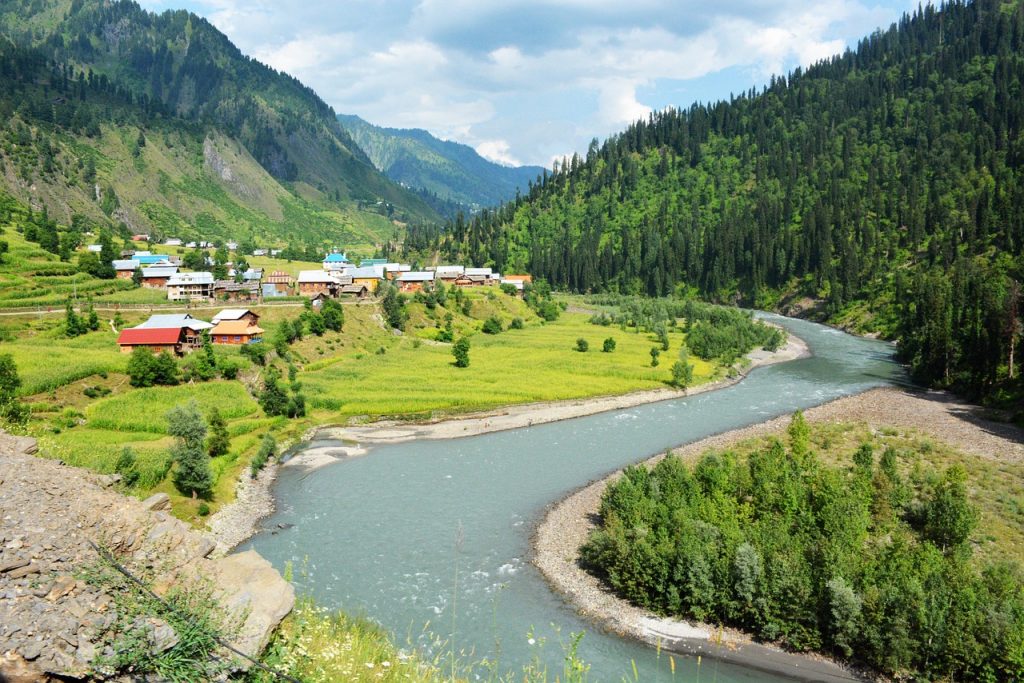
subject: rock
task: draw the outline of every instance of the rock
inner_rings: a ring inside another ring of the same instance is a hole
[[[151,653],[156,654],[164,652],[172,648],[180,642],[180,639],[172,627],[164,621],[160,619],[153,618],[148,621],[152,629],[149,634],[151,646]]]
[[[145,509],[154,511],[163,510],[170,510],[171,508],[170,500],[168,494],[164,493],[157,493],[142,501],[142,505]]]
[[[41,566],[36,563],[30,563],[7,572],[7,577],[13,580],[37,573],[41,570]]]
[[[30,564],[30,560],[26,558],[18,558],[1,563],[0,564],[0,574],[12,571],[26,566]]]
[[[31,640],[19,648],[21,656],[26,660],[29,661],[36,659],[41,655],[44,647],[43,642],[39,640]]]
[[[250,550],[213,561],[214,571],[211,578],[218,591],[220,601],[228,610],[236,615],[245,615],[245,619],[232,645],[245,654],[255,657],[265,647],[273,631],[294,606],[295,599],[293,586],[284,580],[268,561],[254,551]],[[244,663],[243,668],[248,668],[248,663]]]
[[[75,578],[69,575],[64,575],[57,578],[49,592],[45,595],[46,599],[52,602],[56,601],[72,592],[76,586],[76,582]]]
[[[37,683],[45,678],[40,670],[16,652],[11,651],[0,655],[0,681],[7,683]]]

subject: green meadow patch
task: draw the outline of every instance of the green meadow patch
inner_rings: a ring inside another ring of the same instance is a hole
[[[243,385],[236,381],[212,381],[205,383],[139,389],[119,395],[100,400],[88,407],[85,412],[88,426],[93,429],[103,429],[145,432],[160,434],[166,433],[166,413],[175,406],[194,401],[198,404],[200,411],[207,415],[215,405],[227,420],[248,416],[256,412],[258,407]]]

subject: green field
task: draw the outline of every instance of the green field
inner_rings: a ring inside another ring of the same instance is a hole
[[[226,419],[231,440],[229,453],[210,463],[217,480],[211,510],[233,500],[235,483],[266,433],[274,433],[280,443],[290,442],[315,425],[366,421],[387,417],[412,420],[441,417],[519,403],[595,397],[666,387],[684,335],[677,329],[669,333],[670,348],[662,353],[660,366],[651,368],[650,349],[658,343],[654,335],[591,324],[584,313],[564,313],[558,321],[544,322],[522,300],[491,289],[466,292],[467,308],[450,298],[444,306],[410,300],[407,306],[408,320],[403,334],[397,335],[386,327],[376,304],[344,305],[345,329],[316,336],[309,333],[289,346],[289,363],[271,354],[270,361],[287,379],[290,362],[307,403],[307,418],[266,417],[254,399],[266,370],[245,360],[235,347],[215,347],[217,358],[231,357],[241,368],[238,378],[139,389],[131,387],[125,373],[128,355],[120,353],[110,324],[114,311],[101,310],[101,329],[76,338],[66,338],[62,310],[49,315],[34,313],[0,317],[0,351],[13,355],[23,382],[19,395],[32,407],[28,431],[40,438],[41,454],[105,473],[112,472],[124,445],[135,451],[142,479],[135,493],[143,496],[157,489],[171,493],[175,514],[197,522],[197,502],[177,495],[167,477],[166,413],[171,408],[194,400],[206,415],[215,405]],[[469,337],[471,344],[469,368],[455,368],[450,344],[435,340],[450,314],[455,337]],[[273,340],[280,326],[300,316],[302,307],[259,307],[267,340]],[[723,375],[725,369],[692,357],[695,385]],[[135,325],[149,317],[146,310],[119,310],[123,326]],[[481,332],[484,320],[496,316],[505,330],[493,336]],[[600,349],[606,337],[616,340],[616,351],[606,354]],[[590,349],[584,353],[575,350],[578,338],[587,339]],[[216,309],[195,311],[196,317],[210,319]],[[294,263],[282,268],[295,270],[316,265]],[[517,317],[524,328],[508,329]],[[264,268],[279,267],[279,263],[267,261]]]

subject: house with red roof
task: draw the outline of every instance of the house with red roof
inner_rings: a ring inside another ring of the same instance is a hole
[[[122,330],[117,341],[122,353],[130,353],[137,347],[145,347],[155,353],[166,351],[172,354],[180,355],[183,351],[185,344],[185,328],[180,327],[176,328],[130,328]]]

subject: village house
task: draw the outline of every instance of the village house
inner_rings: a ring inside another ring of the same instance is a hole
[[[254,282],[258,284],[262,281],[264,272],[262,268],[250,268],[242,273],[243,282]]]
[[[148,320],[136,327],[122,330],[119,336],[118,343],[122,352],[129,353],[137,346],[144,346],[156,353],[168,351],[179,355],[202,347],[202,332],[213,328],[213,324],[197,319],[188,314],[159,314],[150,316]]]
[[[383,278],[383,268],[380,266],[371,266],[369,267],[351,268],[343,272],[345,276],[351,278],[351,284],[365,286],[371,293],[375,292],[380,282]]]
[[[141,282],[142,286],[149,288],[165,288],[170,278],[176,274],[178,270],[177,266],[168,265],[158,266],[142,267],[142,278]]]
[[[268,249],[260,248],[256,248],[258,249],[254,249],[252,255],[259,257],[268,255]]]
[[[185,351],[184,328],[162,328],[156,329],[134,328],[127,328],[120,332],[117,342],[122,353],[130,353],[137,347],[145,347],[155,353],[166,352],[177,355],[182,355]]]
[[[230,309],[223,309],[212,318],[212,323],[215,325],[221,322],[242,320],[247,322],[252,325],[258,325],[260,316],[253,310],[246,308],[232,308]]]
[[[136,242],[149,242],[150,238],[150,234],[136,234],[131,237],[131,241]]]
[[[525,284],[532,284],[532,276],[527,274],[519,274],[515,275],[506,275],[501,278],[500,283],[504,285],[508,284],[514,286],[518,292],[522,293],[525,288]]]
[[[237,242],[231,241],[230,241],[225,244],[225,247],[230,251],[235,251],[239,248]]]
[[[335,296],[339,285],[338,280],[328,272],[311,270],[300,271],[298,279],[298,286],[299,294],[305,296],[311,296],[319,293],[323,293],[331,297]]]
[[[234,320],[223,320],[216,324],[210,332],[211,341],[215,344],[222,344],[241,345],[255,343],[262,341],[263,329],[246,318]]]
[[[167,238],[163,244],[165,246],[182,247],[182,240],[178,238]]]
[[[365,284],[349,284],[343,285],[339,288],[339,296],[352,297],[362,299],[367,298],[370,292]]]
[[[140,263],[133,259],[120,259],[112,261],[112,265],[115,271],[116,277],[119,279],[132,279],[133,276],[136,269],[140,267]]]
[[[182,273],[178,272],[167,281],[168,301],[207,301],[213,298],[215,281],[211,272],[196,272]]]
[[[264,296],[266,296],[267,285],[271,285],[279,295],[289,295],[294,284],[294,278],[289,274],[283,271],[278,270],[271,273],[266,279],[264,285]]]
[[[324,271],[335,271],[344,270],[352,266],[345,253],[332,252],[334,253],[327,254],[322,264]]]
[[[87,251],[93,253],[97,253],[97,254],[102,252],[102,245],[99,244],[87,245]]]
[[[407,264],[389,263],[383,264],[384,277],[388,280],[395,280],[402,273],[407,272],[411,272],[411,266]]]
[[[364,267],[381,266],[387,264],[387,259],[381,258],[369,258],[367,259],[361,259],[360,263],[360,267]]]
[[[400,291],[405,292],[417,292],[422,290],[426,287],[432,286],[435,279],[434,272],[426,271],[410,271],[398,274],[396,281]]]
[[[227,278],[226,280],[216,280],[213,289],[213,296],[217,299],[229,301],[259,301],[261,293],[260,287],[258,282],[245,282],[239,283]]]
[[[453,282],[465,274],[465,270],[464,266],[458,265],[445,265],[443,266],[437,266],[434,271],[435,273],[435,278],[447,282]]]
[[[170,255],[154,254],[148,251],[137,251],[132,256],[133,260],[137,260],[143,266],[166,265],[170,265],[174,264]]]

